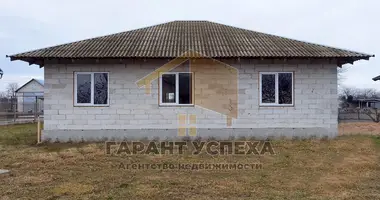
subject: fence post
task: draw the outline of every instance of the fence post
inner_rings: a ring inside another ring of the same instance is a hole
[[[38,99],[36,95],[35,98],[34,111],[34,122],[36,122],[37,118],[37,108],[38,110],[37,106],[37,103]]]
[[[11,105],[13,106],[11,106],[13,109],[13,118],[14,122],[16,122],[17,114],[16,116],[17,104],[17,100],[15,96],[11,97]]]
[[[360,120],[360,109],[357,109],[358,115],[358,120]]]
[[[37,120],[37,142],[38,144],[41,143],[41,129],[40,118],[38,115]]]

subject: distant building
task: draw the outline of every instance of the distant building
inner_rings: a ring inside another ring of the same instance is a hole
[[[358,99],[353,99],[345,101],[342,101],[340,104],[340,108],[374,108],[379,109],[380,107],[380,98],[356,98]]]
[[[358,107],[361,108],[380,108],[380,99],[371,98],[369,99],[357,99],[358,103]]]
[[[34,113],[37,109],[37,112],[43,112],[43,106],[44,84],[44,80],[36,79],[32,79],[20,87],[16,90],[17,104],[17,112],[27,112]]]

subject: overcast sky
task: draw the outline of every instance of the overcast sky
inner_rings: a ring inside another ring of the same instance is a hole
[[[343,84],[362,88],[369,87],[380,89],[380,82],[373,82],[371,78],[380,74],[380,11],[380,1],[376,0],[250,0],[243,1],[235,0],[193,0],[189,1],[169,0],[152,1],[142,0],[135,1],[117,0],[32,0],[0,0],[0,67],[4,72],[4,77],[0,81],[0,91],[5,90],[7,83],[16,82],[22,85],[31,78],[43,78],[43,69],[35,65],[29,66],[26,62],[16,61],[11,62],[4,56],[30,50],[128,30],[175,20],[207,20],[248,29],[287,37],[376,55],[368,61],[359,61],[352,65],[344,65],[348,69]]]

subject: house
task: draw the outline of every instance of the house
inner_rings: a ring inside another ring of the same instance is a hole
[[[23,85],[16,90],[15,92],[17,99],[17,112],[22,113],[22,112],[27,113],[32,113],[39,112],[43,112],[43,104],[44,84],[44,80],[40,79],[35,79],[33,78]]]
[[[341,102],[342,107],[340,108],[352,108],[356,109],[367,108],[376,108],[376,109],[380,108],[380,99],[378,98],[354,98],[352,99],[347,101]]]
[[[153,137],[164,139],[187,135],[192,136],[224,138],[231,136],[253,136],[261,139],[269,136],[332,137],[337,135],[338,116],[337,67],[360,60],[369,60],[372,55],[300,41],[226,25],[207,21],[173,21],[170,22],[133,30],[36,50],[9,56],[11,61],[20,60],[43,67],[45,75],[44,96],[44,128],[42,136],[44,140],[50,139],[62,141],[73,140],[94,140]]]
[[[362,108],[376,108],[376,109],[380,108],[380,99],[376,98],[370,98],[366,99],[357,99],[359,106],[357,107]]]

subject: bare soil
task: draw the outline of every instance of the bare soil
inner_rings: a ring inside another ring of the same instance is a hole
[[[380,135],[380,123],[370,122],[347,122],[343,123],[340,123],[339,126],[339,135],[350,135],[354,134],[371,135]]]

